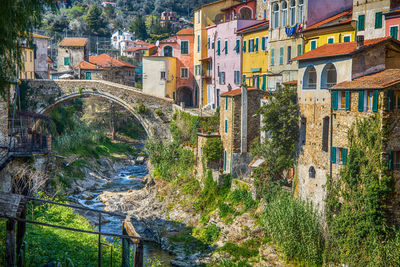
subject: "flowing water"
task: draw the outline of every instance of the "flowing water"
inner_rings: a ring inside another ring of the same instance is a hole
[[[142,178],[148,174],[147,163],[140,165],[132,165],[124,169],[119,171],[118,175],[112,178],[112,183],[109,183],[95,191],[91,191],[95,197],[93,200],[85,200],[81,194],[71,196],[71,198],[86,207],[100,210],[104,210],[105,206],[97,197],[105,190],[113,192],[126,192],[129,190],[138,190],[143,189]],[[144,264],[149,263],[149,259],[156,259],[160,261],[163,266],[169,266],[172,259],[174,259],[174,256],[165,251],[156,243],[146,242],[144,245]],[[114,217],[107,214],[103,215],[107,222],[101,225],[102,232],[118,234],[122,234],[122,224],[123,218]],[[104,249],[108,249],[105,246]]]

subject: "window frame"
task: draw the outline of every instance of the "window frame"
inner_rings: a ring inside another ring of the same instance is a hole
[[[288,24],[288,5],[286,0],[285,0],[281,2],[281,25],[282,27],[286,27]],[[284,4],[286,4],[286,6],[284,9]]]
[[[290,0],[289,9],[289,25],[292,26],[296,24],[296,0]]]
[[[317,39],[312,39],[314,40],[310,40],[310,51],[311,51],[317,48]],[[315,46],[313,49],[313,44],[315,44]]]
[[[346,43],[345,38],[349,38],[349,41],[346,42],[351,42],[352,41],[351,38],[351,34],[345,34],[347,35],[343,35],[342,40],[343,43]]]
[[[188,55],[190,53],[189,48],[189,41],[187,40],[181,40],[180,51],[182,55]],[[185,42],[186,46],[185,48],[187,49],[186,53],[184,53],[183,49],[183,45]]]
[[[160,80],[167,80],[167,75],[166,71],[160,71]]]
[[[327,38],[327,43],[330,44],[335,43],[335,37],[333,36],[331,36]],[[332,42],[329,41],[332,40]]]
[[[399,40],[399,25],[391,25],[389,28],[389,36],[392,36],[394,39]],[[396,32],[397,32],[397,36],[395,38],[392,34],[392,28],[395,29],[397,29]]]
[[[357,27],[358,31],[365,31],[365,14],[361,14],[358,16],[357,25],[358,23]],[[360,23],[360,19],[362,22],[363,23]],[[362,20],[361,19],[362,17]]]
[[[189,68],[185,67],[181,67],[180,70],[180,78],[184,79],[188,79],[189,77]],[[182,75],[184,74],[184,71],[186,71],[186,76]]]

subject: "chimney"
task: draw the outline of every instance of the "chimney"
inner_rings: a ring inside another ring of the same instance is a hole
[[[357,49],[359,49],[363,47],[364,45],[364,36],[362,35],[358,35],[357,38]]]
[[[247,153],[247,137],[248,119],[247,121],[248,115],[248,98],[247,85],[243,84],[241,88],[241,154]]]

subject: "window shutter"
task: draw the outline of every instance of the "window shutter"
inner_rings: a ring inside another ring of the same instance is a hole
[[[347,156],[348,150],[347,148],[343,148],[342,153],[342,161],[343,165],[346,165],[347,163]]]
[[[331,147],[331,163],[336,163],[336,149],[335,147]]]
[[[220,40],[218,40],[217,45],[217,54],[220,55],[220,51],[221,45]]]
[[[252,46],[251,43],[252,45],[252,40],[249,40],[248,45],[248,50],[249,52],[253,52],[252,50]]]
[[[265,43],[265,39],[266,38],[262,37],[262,50],[266,50]]]
[[[262,81],[263,79],[262,84],[262,90],[266,91],[266,75],[263,75]]]
[[[247,44],[246,43],[248,42],[244,41],[243,42],[243,52],[246,53],[246,46]]]
[[[378,97],[379,93],[378,90],[374,90],[373,93],[373,108],[372,106],[373,112],[377,112],[378,110]]]
[[[225,149],[224,154],[224,169],[226,172],[227,162],[227,152]]]
[[[228,110],[228,97],[225,97],[225,110]]]
[[[259,50],[259,41],[258,37],[255,41],[255,51],[258,52]]]
[[[382,12],[378,12],[376,13],[375,14],[375,27],[376,29],[381,28],[382,28]]]
[[[338,108],[338,92],[336,91],[332,91],[332,108],[333,110],[337,110]]]
[[[225,54],[228,54],[228,42],[229,41],[225,40]]]
[[[387,94],[388,96],[388,103],[387,107],[388,111],[392,111],[394,107],[394,91],[390,90],[390,92],[389,90]]]
[[[297,47],[297,56],[300,56],[302,53],[302,46],[300,43]]]
[[[228,131],[228,122],[229,121],[225,120],[225,133],[229,132]]]
[[[358,30],[360,31],[364,31],[365,29],[365,15],[359,15],[358,22]]]
[[[246,74],[243,74],[243,84],[246,84]]]
[[[359,112],[363,112],[364,110],[364,92],[365,91],[361,90],[359,92],[358,106],[358,110]]]
[[[346,110],[350,110],[350,91],[346,91],[345,94],[345,108]]]
[[[236,53],[238,53],[239,55],[240,51],[240,40],[236,40]]]
[[[260,78],[257,74],[256,79],[256,88],[259,89],[260,89],[259,82]]]
[[[393,155],[394,155],[393,151],[389,151],[388,160],[388,169],[391,170],[393,169],[393,159],[394,159]]]

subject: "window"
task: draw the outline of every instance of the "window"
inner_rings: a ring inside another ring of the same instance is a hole
[[[287,63],[290,63],[291,59],[291,52],[292,48],[293,47],[289,46],[287,48]]]
[[[284,27],[287,25],[287,14],[288,10],[287,3],[286,1],[283,1],[281,5],[281,26]]]
[[[268,37],[262,37],[262,49],[263,51],[267,51],[268,49]]]
[[[278,3],[274,3],[273,7],[272,16],[273,16],[272,21],[272,28],[275,29],[279,27],[279,7]]]
[[[173,100],[176,100],[176,92],[173,92]]]
[[[329,132],[329,118],[328,116],[324,118],[323,119],[322,139],[322,150],[326,152],[328,152]]]
[[[221,42],[219,39],[217,42],[217,55],[220,55],[221,51]]]
[[[297,56],[303,55],[302,54],[302,46],[303,45],[299,44],[297,46]]]
[[[200,50],[200,35],[197,35],[197,51],[199,54]]]
[[[265,73],[262,77],[262,88],[260,88],[264,91],[266,91],[267,83],[267,77]]]
[[[316,49],[317,45],[317,40],[311,40],[310,45],[310,50],[312,50]]]
[[[295,11],[296,9],[296,2],[295,0],[291,0],[290,2],[289,17],[289,25],[292,26],[296,23]]]
[[[219,84],[222,85],[226,84],[225,83],[225,72],[220,72],[219,80]]]
[[[351,96],[350,91],[332,91],[332,109],[335,110],[350,110],[350,104]]]
[[[282,65],[283,65],[284,50],[284,48],[282,47],[280,47],[280,58],[279,56],[280,60],[279,58],[279,64]]]
[[[297,16],[298,23],[302,24],[303,23],[304,15],[304,0],[299,0],[298,3],[298,18]]]
[[[187,68],[181,68],[181,78],[186,78],[186,80],[189,76],[189,69]]]
[[[160,74],[160,79],[162,80],[166,80],[166,72],[165,71],[161,71]]]
[[[398,40],[398,26],[391,26],[390,29],[390,36],[394,37],[393,38]]]
[[[229,98],[227,97],[225,97],[225,110],[228,110],[228,104]]]
[[[359,15],[358,20],[358,30],[360,31],[364,31],[365,29],[365,15]]]
[[[272,66],[274,66],[274,64],[275,52],[274,54],[275,50],[273,49],[271,49],[270,64]]]
[[[301,145],[305,145],[306,141],[306,134],[307,120],[306,118],[302,116],[301,118],[300,131],[300,141]]]
[[[246,48],[247,42],[245,39],[243,42],[243,53],[246,53]]]
[[[351,36],[349,35],[343,37],[343,42],[351,42]]]
[[[240,52],[240,40],[238,39],[237,38],[236,43],[235,50],[238,55]]]
[[[378,108],[378,97],[379,93],[378,90],[367,90],[362,93],[361,94],[362,91],[359,92],[359,111],[370,112],[377,112]],[[364,102],[361,101],[362,97],[364,97]],[[363,103],[363,107],[361,106]]]
[[[33,56],[33,54],[31,50],[30,52],[30,62],[32,62]]]
[[[375,13],[375,29],[379,29],[382,28],[382,21],[383,19],[382,12],[379,12]]]
[[[303,79],[303,89],[316,89],[317,80],[317,76],[315,67],[313,66],[308,66],[305,72]]]
[[[249,42],[249,50],[250,54],[252,52],[254,52],[254,39],[250,39]]]
[[[347,101],[346,92],[342,91],[339,91],[338,94],[338,102],[339,110],[346,110],[346,105]]]
[[[189,54],[189,41],[181,41],[181,54]]]
[[[208,49],[212,48],[211,47],[211,41],[209,36],[208,38]]]
[[[226,134],[228,131],[228,122],[229,121],[225,120],[225,124],[224,131]]]
[[[173,50],[171,46],[165,46],[163,49],[163,53],[165,57],[172,57],[173,55]]]
[[[312,165],[309,169],[309,178],[315,178],[316,172],[315,173],[315,169]]]
[[[334,37],[328,37],[328,44],[334,43]]]
[[[64,57],[64,66],[69,66],[69,57]]]
[[[92,79],[91,76],[91,72],[86,72],[85,76],[86,80],[91,80]]]
[[[224,171],[228,170],[227,169],[227,152],[228,151],[224,150]]]
[[[396,169],[396,170],[400,169],[400,151],[389,151],[389,170],[391,170]]]
[[[200,23],[200,11],[201,10],[197,11],[197,23]]]
[[[224,51],[225,49],[225,54],[228,54],[228,40],[225,40],[225,46]]]
[[[330,88],[337,83],[337,72],[335,67],[332,63],[328,63],[324,68],[321,75],[321,89],[328,89]]]
[[[195,68],[195,75],[201,75],[201,65],[196,65]]]
[[[234,83],[236,84],[240,84],[240,71],[234,71]]]
[[[347,156],[348,152],[347,148],[331,147],[331,163],[345,165],[347,164]]]
[[[255,52],[258,52],[259,50],[259,40],[258,36],[255,40]]]
[[[267,17],[267,10],[264,10],[263,13],[264,13],[263,15],[264,21]]]

